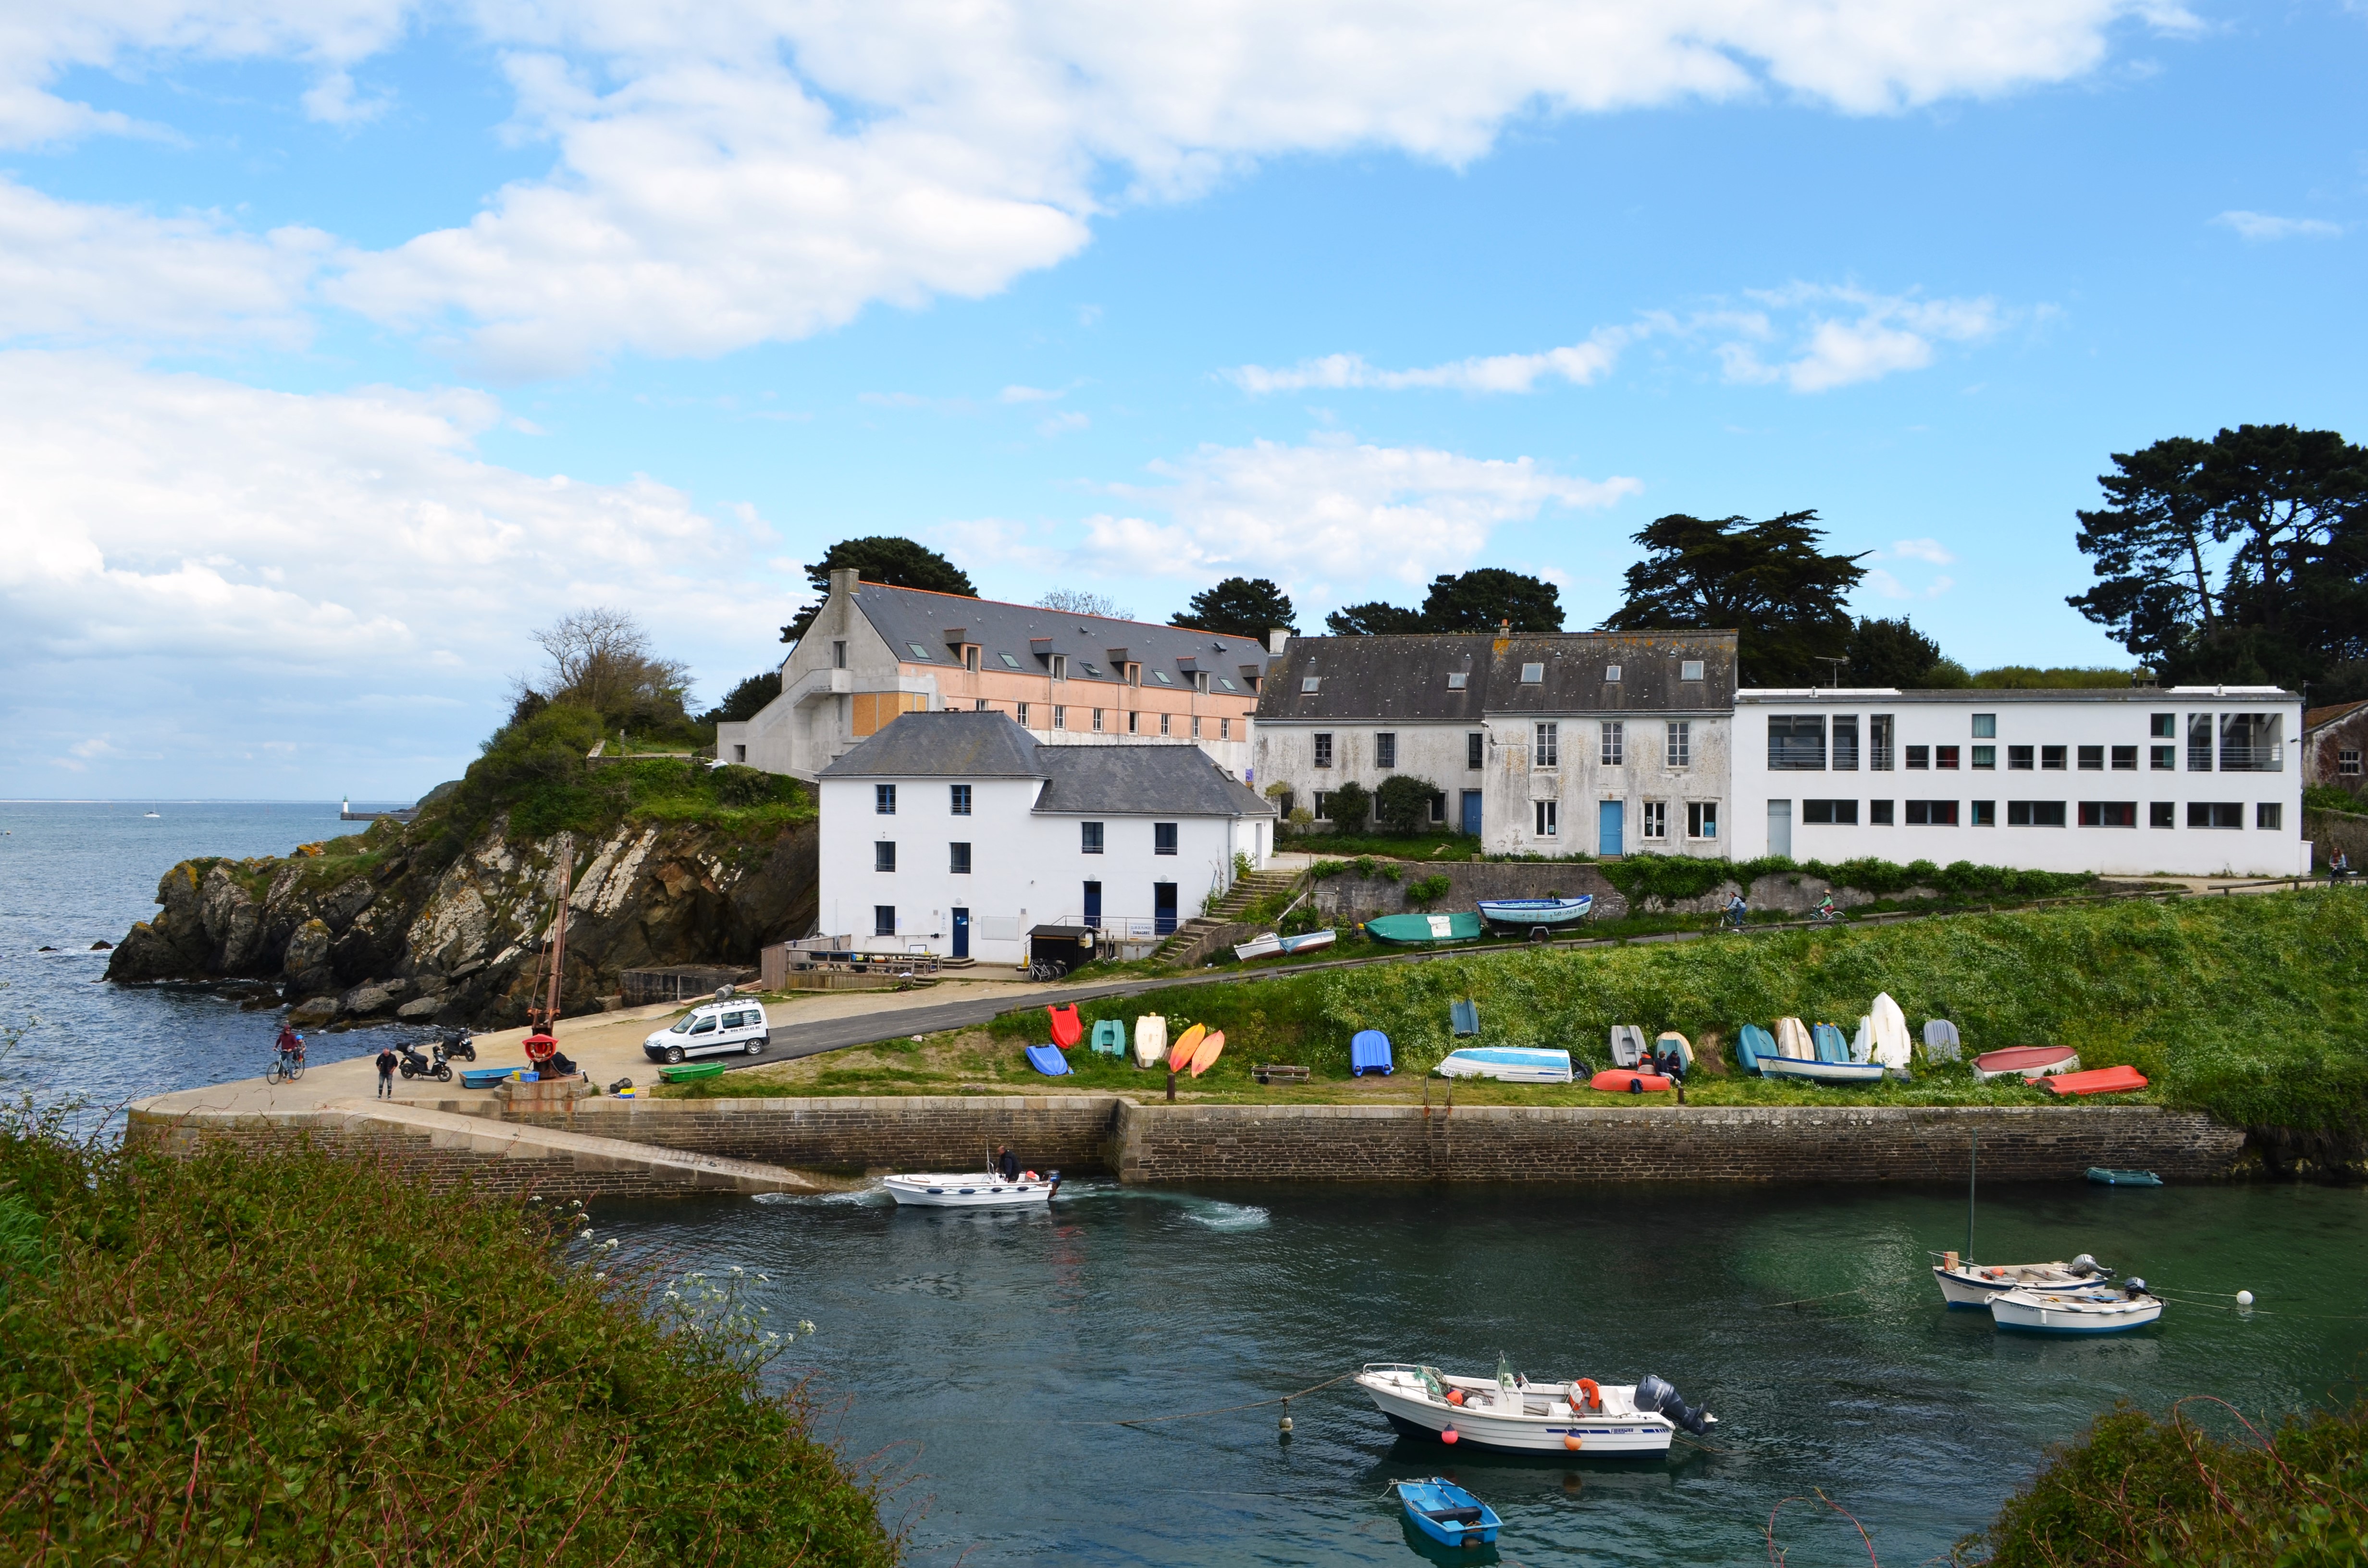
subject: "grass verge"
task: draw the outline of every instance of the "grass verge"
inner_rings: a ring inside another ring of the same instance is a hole
[[[654,1313],[647,1290],[566,1265],[568,1224],[552,1206],[430,1192],[367,1163],[312,1153],[211,1155],[188,1163],[76,1149],[21,1119],[0,1138],[0,1544],[18,1562],[501,1562],[892,1564],[899,1550],[878,1521],[874,1492],[812,1436],[799,1394],[768,1392],[765,1348],[752,1331]]]

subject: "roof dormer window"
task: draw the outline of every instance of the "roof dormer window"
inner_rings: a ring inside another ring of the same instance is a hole
[[[1130,686],[1139,687],[1142,683],[1142,667],[1140,664],[1131,662],[1124,665],[1124,683]]]
[[[1054,653],[1050,656],[1051,676],[1057,681],[1066,679],[1066,654]]]
[[[960,651],[962,662],[965,669],[975,673],[980,667],[981,648],[976,644],[962,644]]]
[[[1008,653],[1000,653],[998,656],[1003,665],[1011,669],[1017,670],[1021,667],[1019,661]]]
[[[1163,686],[1172,686],[1176,684],[1165,670],[1155,670],[1153,673],[1156,679]]]
[[[1238,689],[1235,682],[1228,677],[1217,677],[1217,684],[1224,691],[1233,692]]]
[[[907,644],[909,650],[916,660],[924,662],[933,662],[932,655],[925,646],[916,642]]]
[[[1523,663],[1520,671],[1520,683],[1526,685],[1543,683],[1544,667],[1542,662]]]

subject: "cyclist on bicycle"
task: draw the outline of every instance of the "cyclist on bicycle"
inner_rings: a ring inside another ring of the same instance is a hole
[[[304,1060],[303,1038],[293,1030],[292,1025],[284,1022],[275,1042],[275,1051],[284,1060],[293,1063],[300,1063]]]
[[[1830,889],[1823,894],[1813,913],[1815,918],[1823,921],[1831,921],[1838,918],[1838,913]]]
[[[1725,923],[1731,926],[1739,929],[1744,926],[1748,912],[1748,903],[1739,892],[1731,897],[1725,913]]]

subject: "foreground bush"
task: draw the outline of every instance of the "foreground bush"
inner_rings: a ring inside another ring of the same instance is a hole
[[[2218,1404],[2190,1401],[2161,1421],[2125,1404],[2100,1418],[2082,1440],[2064,1451],[2004,1508],[1985,1540],[1966,1542],[1958,1556],[2001,1568],[2155,1568],[2155,1564],[2274,1565],[2278,1568],[2346,1568],[2368,1561],[2368,1405],[2289,1423],[2264,1443],[2258,1430],[2228,1421],[2237,1433],[2224,1438],[2203,1430],[2193,1416]]]
[[[665,1327],[567,1257],[566,1223],[545,1206],[434,1195],[370,1165],[310,1153],[194,1161],[86,1154],[20,1128],[0,1133],[0,1204],[13,1213],[0,1271],[0,1545],[8,1562],[33,1564],[281,1562],[706,1564],[888,1564],[897,1557],[869,1491],[810,1433],[799,1402],[765,1392],[751,1335]]]

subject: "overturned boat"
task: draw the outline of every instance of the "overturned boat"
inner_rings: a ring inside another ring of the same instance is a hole
[[[1493,1451],[1628,1457],[1666,1455],[1679,1429],[1701,1436],[1717,1418],[1684,1401],[1668,1381],[1649,1374],[1635,1385],[1601,1384],[1585,1377],[1561,1381],[1532,1381],[1514,1373],[1502,1358],[1495,1379],[1454,1376],[1428,1366],[1398,1363],[1367,1363],[1354,1379],[1401,1435]]]

